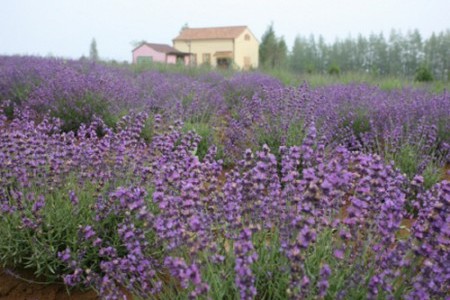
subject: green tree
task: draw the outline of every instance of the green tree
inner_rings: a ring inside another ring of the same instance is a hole
[[[274,62],[273,67],[278,67],[285,68],[287,65],[287,59],[288,55],[287,54],[288,50],[284,37],[282,37],[278,39],[278,41],[277,46],[275,54],[275,58]]]
[[[415,76],[415,80],[417,81],[424,82],[429,82],[434,80],[433,75],[430,70],[427,66],[421,66],[416,72]]]
[[[189,29],[189,26],[187,22],[181,27],[179,34],[180,33],[181,35],[181,31],[182,33],[185,29]]]
[[[325,38],[321,35],[319,35],[317,42],[317,49],[316,64],[318,68],[319,71],[323,73],[327,71],[327,67],[330,62],[329,54],[330,52],[329,47],[325,42]]]
[[[307,71],[307,66],[308,60],[307,56],[308,52],[308,43],[304,39],[299,36],[298,35],[295,39],[294,44],[292,49],[292,53],[289,60],[290,68],[294,71],[299,72],[303,72]]]
[[[273,24],[271,24],[263,35],[261,41],[259,52],[260,63],[262,67],[271,67],[272,61],[273,63],[273,58],[274,54],[277,44],[275,33],[273,28]]]
[[[342,73],[350,71],[369,72],[380,75],[386,75],[405,76],[412,79],[418,74],[424,73],[423,65],[430,72],[435,79],[449,81],[450,59],[450,29],[437,34],[433,33],[429,39],[423,39],[418,30],[409,31],[405,36],[399,31],[391,30],[388,39],[384,37],[383,33],[375,34],[373,33],[366,37],[359,34],[356,38],[337,39],[331,44],[326,43],[323,37],[319,35],[316,40],[313,34],[307,38],[299,36],[295,39],[291,54],[288,59],[290,69],[296,72]],[[262,57],[265,65],[271,67],[280,65],[280,59],[271,56],[281,41],[276,37],[273,27],[269,27],[264,36],[263,52],[270,47],[271,51],[266,51],[266,57]],[[338,66],[339,72],[336,71]]]
[[[410,75],[414,74],[424,62],[423,44],[421,36],[417,29],[412,32],[407,32],[407,44],[408,50],[406,54],[406,62],[407,74]]]
[[[264,68],[276,68],[285,67],[287,60],[287,46],[283,38],[276,38],[275,32],[273,28],[273,24],[271,24],[263,35],[261,41],[259,51],[260,65]]]
[[[389,62],[389,74],[397,76],[403,73],[403,67],[402,60],[404,56],[403,51],[404,47],[402,47],[403,43],[403,37],[400,31],[397,31],[393,29],[390,33],[389,38],[389,48],[388,52]]]
[[[98,61],[99,59],[98,51],[97,48],[97,44],[95,39],[94,37],[90,45],[90,56],[89,54],[90,59],[94,61]]]
[[[144,40],[139,40],[141,41],[133,40],[135,41],[131,41],[130,43],[133,48],[135,48],[147,42]]]
[[[355,65],[354,69],[359,70],[366,71],[367,69],[367,61],[368,43],[367,39],[360,34],[359,34],[356,42]]]
[[[371,33],[368,40],[369,44],[369,57],[368,55],[369,68],[373,73],[378,75],[382,75],[387,73],[389,63],[388,62],[388,45],[382,33],[378,34]]]

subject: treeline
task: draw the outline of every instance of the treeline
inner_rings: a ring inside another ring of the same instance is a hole
[[[349,71],[368,72],[378,75],[389,75],[413,77],[424,72],[429,72],[432,77],[442,80],[449,80],[450,62],[450,29],[437,34],[433,33],[429,38],[424,39],[418,30],[410,31],[403,35],[400,31],[392,30],[387,37],[382,33],[365,36],[359,35],[355,38],[337,39],[333,44],[327,44],[322,36],[316,37],[312,34],[308,37],[302,36],[296,36],[292,50],[289,52],[283,37],[277,37],[271,24],[262,37],[260,48],[260,63],[263,68],[287,68],[296,72],[307,73],[327,73],[336,74]]]

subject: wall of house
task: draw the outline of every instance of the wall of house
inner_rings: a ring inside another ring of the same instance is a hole
[[[166,62],[166,55],[165,53],[161,53],[156,51],[147,45],[142,45],[142,46],[136,49],[133,53],[133,63],[137,63],[137,60],[139,56],[144,57],[151,57],[154,62]]]
[[[196,65],[200,65],[204,63],[203,58],[203,54],[210,54],[210,63],[213,67],[217,65],[217,57],[213,55],[217,52],[223,52],[234,51],[233,41],[231,40],[205,40],[191,41],[190,44],[186,41],[174,41],[173,47],[178,50],[184,52],[188,52],[193,53],[196,57]],[[193,58],[193,63],[195,63],[195,58]]]
[[[168,54],[167,57],[167,63],[174,64],[177,62],[176,59],[176,55],[170,54]]]
[[[249,69],[258,67],[259,57],[259,42],[250,30],[246,29],[239,37],[235,39],[235,64],[239,66],[240,69]],[[246,36],[247,34],[249,38],[247,41]]]

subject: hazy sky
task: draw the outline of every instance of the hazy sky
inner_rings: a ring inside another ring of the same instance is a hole
[[[2,0],[0,11],[0,55],[23,54],[76,58],[89,55],[89,45],[95,37],[99,54],[101,58],[131,61],[132,41],[145,40],[149,42],[172,44],[173,39],[186,22],[191,27],[206,27],[236,25],[247,25],[259,40],[269,24],[273,22],[276,34],[284,36],[289,47],[291,47],[296,35],[308,36],[312,33],[316,36],[322,34],[329,43],[337,37],[345,38],[350,35],[354,37],[359,33],[366,35],[382,32],[387,36],[392,28],[405,32],[417,28],[426,39],[433,31],[437,33],[450,28],[450,0],[277,0],[167,0],[163,1],[141,0]]]

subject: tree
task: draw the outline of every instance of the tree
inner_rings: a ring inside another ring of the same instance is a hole
[[[277,43],[275,33],[273,28],[273,24],[271,24],[263,35],[262,37],[260,46],[259,51],[260,65],[264,67],[272,67],[271,65],[273,60],[274,52],[276,51]]]
[[[261,39],[261,44],[259,48],[259,55],[260,65],[264,68],[281,68],[286,66],[287,60],[287,53],[288,49],[283,37],[278,38],[275,34],[275,32],[273,28],[273,24],[270,24],[266,31],[263,35]]]
[[[415,80],[417,81],[424,82],[429,82],[434,80],[433,75],[430,70],[427,66],[421,66],[416,72],[415,76]]]
[[[183,32],[185,29],[189,29],[189,27],[188,23],[185,23],[180,30],[180,35],[182,31]]]
[[[287,54],[288,50],[284,37],[282,37],[278,39],[277,48],[276,46],[275,56],[273,64],[273,67],[279,67],[283,68],[286,67],[287,61]]]
[[[402,59],[404,56],[403,37],[400,31],[397,31],[393,29],[390,33],[389,40],[389,51],[388,55],[389,65],[389,73],[397,76],[404,73]]]
[[[408,50],[406,54],[406,66],[408,75],[412,75],[424,62],[423,46],[422,37],[417,29],[412,32],[407,32],[407,40]]]
[[[308,44],[307,43],[304,39],[299,36],[298,35],[295,39],[294,44],[292,49],[292,53],[290,59],[290,65],[291,69],[297,72],[302,72],[306,71],[307,57],[306,59],[307,53],[307,48]]]
[[[275,32],[273,28],[273,24],[271,24],[263,35],[261,41],[259,52],[260,64],[262,67],[271,68],[275,68],[284,67],[286,63],[287,59],[287,46],[285,42],[283,37],[279,38],[276,37]]]
[[[392,30],[387,40],[382,33],[378,34],[371,33],[367,38],[359,34],[356,39],[349,37],[343,40],[336,39],[333,44],[326,44],[323,37],[319,36],[317,41],[312,33],[309,38],[298,36],[296,38],[289,59],[289,65],[292,70],[298,72],[318,72],[323,73],[327,72],[335,74],[349,71],[370,72],[380,75],[390,74],[397,76],[405,76],[409,78],[429,78],[427,73],[431,73],[432,78],[440,80],[449,80],[450,60],[450,29],[438,34],[433,33],[429,39],[423,39],[418,30],[410,31],[404,36],[400,31]],[[270,44],[275,47],[277,40],[273,28],[269,27],[264,37],[266,46]],[[269,53],[266,60],[271,62]]]
[[[94,37],[90,45],[90,56],[89,54],[90,59],[94,61],[98,61],[99,60],[98,49],[97,51],[97,46],[95,38]]]

